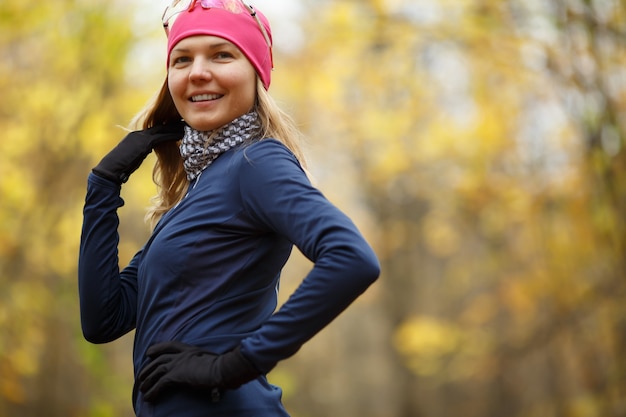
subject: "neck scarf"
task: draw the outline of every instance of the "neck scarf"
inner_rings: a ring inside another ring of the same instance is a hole
[[[188,126],[185,126],[185,133],[180,146],[180,153],[183,159],[183,164],[189,181],[193,180],[199,176],[203,170],[207,168],[218,156],[238,145],[257,138],[261,135],[262,127],[258,115],[254,110],[233,120],[229,123],[215,130],[207,131],[199,131]]]

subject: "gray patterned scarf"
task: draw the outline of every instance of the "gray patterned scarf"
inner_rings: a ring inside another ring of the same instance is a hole
[[[254,110],[237,118],[217,130],[207,131],[199,131],[185,125],[185,133],[180,146],[180,153],[182,157],[185,170],[187,174],[187,178],[191,181],[198,177],[202,171],[208,167],[219,155],[240,144],[250,140],[258,138],[261,133],[262,128],[258,114]]]

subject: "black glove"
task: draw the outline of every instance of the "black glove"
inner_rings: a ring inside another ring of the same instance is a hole
[[[154,401],[169,388],[184,386],[202,390],[211,393],[214,401],[219,400],[219,391],[225,389],[233,389],[258,377],[260,373],[255,367],[240,351],[240,347],[220,355],[209,352],[198,347],[188,345],[180,342],[173,341],[156,344],[148,348],[147,355],[152,359],[140,372],[138,378],[138,385],[143,394],[146,401]]]
[[[131,174],[139,167],[148,154],[152,151],[154,147],[160,143],[179,140],[183,138],[185,125],[183,121],[178,121],[168,124],[155,126],[145,130],[131,132],[112,150],[105,156],[93,170],[96,175],[113,181],[119,184],[126,182]]]

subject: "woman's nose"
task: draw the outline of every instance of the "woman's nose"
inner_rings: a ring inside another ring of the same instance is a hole
[[[189,79],[192,81],[197,80],[209,80],[212,76],[210,65],[206,60],[202,59],[195,59],[191,67],[189,75]]]

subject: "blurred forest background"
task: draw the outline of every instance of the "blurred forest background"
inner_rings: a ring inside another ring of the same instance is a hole
[[[319,187],[357,222],[379,254],[384,269],[381,278],[354,306],[269,376],[285,390],[285,403],[294,417],[625,417],[626,411],[626,0],[265,0],[259,6],[272,4],[276,43],[272,93],[299,122],[307,136],[311,167]],[[158,87],[165,74],[165,40],[160,27],[162,5],[148,0],[57,0],[50,2],[3,0],[0,6],[0,367],[0,417],[130,417],[132,334],[102,347],[87,344],[80,333],[77,297],[76,266],[86,179],[89,170],[124,134],[123,127]],[[142,215],[154,191],[150,159],[123,188],[121,261],[127,261],[148,236]],[[310,266],[296,253],[283,276],[282,294],[286,297]],[[281,18],[281,4],[297,13]]]

